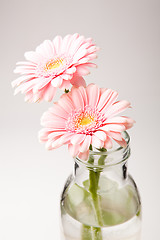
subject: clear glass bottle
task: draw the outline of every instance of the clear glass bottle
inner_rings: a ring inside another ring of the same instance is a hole
[[[84,161],[75,157],[74,171],[73,175],[69,176],[65,185],[61,198],[61,226],[62,240],[140,240],[141,224],[141,203],[137,187],[132,177],[127,173],[127,161],[130,155],[129,136],[126,131],[124,133],[124,137],[127,143],[127,147],[123,148],[116,144],[110,151],[100,150],[89,151],[90,153],[88,161]]]

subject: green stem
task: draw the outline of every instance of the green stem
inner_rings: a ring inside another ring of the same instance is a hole
[[[91,227],[84,224],[83,223],[82,232],[82,237],[81,235],[82,239],[83,240],[92,240],[92,232]]]
[[[102,240],[102,235],[101,228],[99,227],[92,227],[91,230],[92,228],[92,232],[93,240]]]
[[[98,188],[99,184],[100,173],[100,169],[99,168],[97,172],[96,168],[94,172],[93,168],[92,170],[89,170],[89,190],[91,194],[93,202],[96,218],[97,222],[99,226],[103,226],[103,220],[101,210],[99,203],[99,197],[97,193]],[[92,227],[85,225],[83,225],[82,234],[82,240],[102,240],[102,236],[101,227]],[[98,165],[104,165],[105,161],[106,155],[102,155],[99,159],[98,161]],[[89,158],[88,163],[93,164],[94,164],[94,157],[91,155]],[[102,149],[98,149],[103,152],[107,150],[103,148]],[[92,147],[91,144],[89,149],[92,150]]]
[[[94,208],[97,222],[99,226],[103,226],[102,216],[101,214],[101,210],[99,204],[99,197],[97,193],[98,188],[99,176],[100,173],[99,172],[95,172],[92,170],[90,170],[89,175],[90,184],[89,189],[90,192],[92,197]]]
[[[91,194],[93,202],[96,215],[98,225],[101,226],[103,226],[103,220],[99,203],[99,197],[97,193],[98,188],[99,184],[100,173],[101,171],[100,169],[94,170],[89,170],[89,179],[90,183],[89,190]],[[104,165],[105,160],[106,156],[107,155],[101,155],[98,161],[98,165]],[[88,161],[90,163],[94,163],[94,160],[92,155],[91,155]],[[106,152],[106,149],[104,148],[100,149],[98,149],[102,152]],[[90,150],[92,150],[92,146],[90,146]]]

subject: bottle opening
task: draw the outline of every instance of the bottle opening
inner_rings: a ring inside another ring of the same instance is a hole
[[[129,135],[126,131],[122,133],[122,135],[126,142],[126,147],[123,147],[119,145],[116,141],[113,141],[113,147],[110,149],[101,149],[93,148],[89,153],[89,157],[87,160],[83,160],[77,157],[76,156],[75,161],[79,164],[83,164],[87,166],[85,167],[96,168],[103,168],[116,165],[121,163],[125,161],[129,158],[130,154],[130,146],[129,148],[130,139]]]

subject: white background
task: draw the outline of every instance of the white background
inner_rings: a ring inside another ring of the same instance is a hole
[[[0,144],[1,148],[0,169],[0,240],[49,240],[54,239],[59,240],[59,199],[65,180],[72,170],[73,162],[65,146],[49,153],[45,150],[44,145],[39,144],[36,133],[41,129],[40,120],[41,114],[50,107],[52,103],[29,104],[24,102],[24,96],[20,95],[14,97],[10,83],[17,77],[13,72],[16,62],[24,59],[23,55],[25,51],[35,50],[36,46],[46,39],[52,39],[57,35],[63,35],[77,32],[86,37],[92,37],[96,43],[101,49],[97,58],[98,69],[91,70],[91,74],[86,78],[87,83],[95,82],[101,87],[106,87],[118,90],[120,94],[119,99],[125,99],[131,102],[133,107],[127,114],[136,120],[136,124],[133,129],[129,131],[131,138],[132,157],[129,161],[129,170],[136,181],[140,191],[143,205],[143,235],[142,240],[160,240],[159,228],[160,204],[160,159],[159,155],[160,141],[160,78],[159,66],[160,62],[160,1],[156,0],[78,0],[31,0],[0,0],[0,31],[1,35],[0,56],[1,79],[0,110]],[[56,98],[60,95],[60,91]]]

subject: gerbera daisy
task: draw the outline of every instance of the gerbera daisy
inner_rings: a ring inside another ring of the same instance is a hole
[[[94,147],[99,148],[103,147],[107,149],[112,147],[112,138],[122,146],[125,147],[126,143],[122,136],[122,132],[133,126],[134,121],[132,119],[124,116],[115,116],[118,114],[128,108],[131,104],[127,101],[116,101],[118,94],[117,92],[110,89],[99,88],[96,84],[89,84],[86,88],[82,86],[78,88],[72,87],[71,92],[62,95],[58,102],[54,103],[52,107],[42,115],[41,124],[45,127],[39,133],[39,138],[41,142],[46,142],[46,148],[50,150],[57,148],[64,144],[68,144],[69,151],[73,157],[78,156],[83,159],[87,159],[88,157],[90,143]]]
[[[57,87],[63,90],[69,88],[71,84],[77,87],[82,85],[85,86],[85,80],[81,77],[89,73],[88,67],[95,67],[97,66],[89,61],[96,58],[96,54],[95,54],[98,49],[93,43],[91,38],[84,39],[84,36],[79,36],[79,34],[75,34],[73,35],[68,35],[63,38],[60,36],[55,37],[53,41],[46,40],[33,51],[25,53],[25,57],[27,61],[17,63],[17,67],[13,72],[23,74],[20,77],[12,82],[13,87],[18,86],[15,90],[15,95],[19,92],[24,93],[26,101],[34,101],[34,102],[43,100],[50,101],[52,100],[56,92]]]

